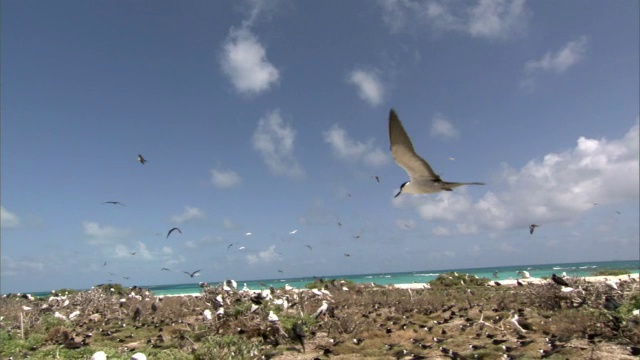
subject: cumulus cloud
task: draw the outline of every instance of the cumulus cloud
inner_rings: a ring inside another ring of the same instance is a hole
[[[276,246],[272,245],[267,250],[260,252],[256,255],[252,254],[247,255],[246,258],[249,264],[266,263],[270,263],[276,261],[280,259],[280,254],[275,251]]]
[[[196,220],[202,219],[206,216],[203,211],[195,207],[185,206],[185,211],[180,214],[171,216],[170,220],[171,222],[180,224],[183,223]]]
[[[355,69],[347,75],[347,82],[356,86],[360,98],[373,106],[379,105],[383,100],[384,90],[383,86],[377,74],[377,71],[373,70]]]
[[[0,259],[0,263],[2,266],[2,276],[15,276],[19,274],[23,275],[28,272],[30,273],[41,272],[45,269],[45,263],[40,260],[16,260],[8,256],[2,255]]]
[[[257,94],[270,89],[279,79],[279,71],[267,60],[265,47],[258,40],[248,27],[242,27],[239,29],[231,29],[223,47],[221,59],[221,66],[223,73],[229,77],[236,91],[243,94]]]
[[[1,206],[0,209],[0,223],[3,229],[4,228],[12,228],[17,227],[19,226],[21,222],[18,216],[8,210],[3,206]]]
[[[285,124],[278,110],[269,113],[264,117],[259,120],[258,125],[252,137],[252,144],[255,150],[259,152],[272,174],[288,176],[292,178],[301,178],[305,175],[304,171],[300,166],[294,155],[294,143],[296,132],[292,126]]]
[[[443,115],[438,114],[433,117],[430,131],[432,136],[434,137],[455,138],[459,136],[459,132],[454,126],[451,121],[447,120]]]
[[[115,251],[115,257],[122,258],[135,257],[136,260],[141,258],[146,260],[150,260],[154,258],[151,252],[144,243],[137,241],[137,247],[129,248],[122,244],[116,244],[114,251]],[[135,256],[131,254],[135,252]]]
[[[94,245],[107,243],[111,240],[121,238],[128,236],[130,231],[127,229],[121,229],[111,226],[101,226],[99,223],[90,221],[83,221],[82,226],[83,224],[84,233],[88,238],[89,243]]]
[[[430,197],[399,197],[394,201],[394,205],[413,207],[423,219],[443,222],[431,230],[437,234],[470,234],[479,232],[481,228],[498,230],[525,228],[532,222],[548,223],[573,221],[583,213],[591,209],[594,202],[601,204],[638,201],[640,190],[639,126],[637,122],[622,138],[612,140],[580,137],[573,149],[545,155],[542,159],[532,160],[520,168],[513,168],[505,165],[495,181],[497,191],[489,191],[477,200],[472,199],[465,187],[452,192],[442,192]]]
[[[543,71],[548,71],[558,73],[562,73],[582,60],[588,49],[588,41],[585,35],[569,42],[563,47],[555,53],[547,52],[541,59],[528,61],[525,65],[525,71],[530,72],[538,70]]]
[[[384,165],[388,163],[390,158],[385,151],[374,145],[374,140],[370,139],[366,142],[356,141],[349,137],[346,131],[335,123],[328,131],[323,132],[324,139],[331,147],[334,153],[338,158],[350,161],[361,161],[370,166],[375,167]]]
[[[223,188],[228,188],[236,186],[241,183],[241,178],[235,171],[231,170],[226,170],[211,169],[212,178],[212,182],[216,187]]]
[[[480,0],[476,2],[454,1],[444,1],[434,0],[430,1],[408,0],[380,0],[383,11],[383,19],[392,32],[413,31],[416,27],[427,26],[431,29],[438,32],[450,31],[465,34],[473,37],[494,40],[505,40],[523,34],[527,29],[529,13],[524,0]]]

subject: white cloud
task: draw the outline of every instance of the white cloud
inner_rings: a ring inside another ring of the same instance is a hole
[[[185,206],[185,210],[182,214],[176,215],[171,216],[170,221],[179,224],[191,221],[202,219],[206,216],[203,211],[197,208],[189,206]]]
[[[223,221],[223,227],[226,229],[235,229],[239,226],[238,225],[234,223],[231,219],[228,218],[224,218]]]
[[[231,29],[224,45],[221,60],[222,71],[229,77],[236,90],[243,94],[257,94],[270,89],[279,79],[279,71],[267,60],[265,49],[248,27],[243,27],[239,29]]]
[[[351,139],[345,130],[335,123],[328,131],[323,132],[324,140],[329,143],[335,155],[339,158],[351,161],[362,161],[367,165],[374,167],[381,166],[387,164],[390,158],[386,152],[374,145],[374,140],[371,139],[364,143]]]
[[[162,248],[162,253],[168,255],[174,254],[173,253],[173,249],[171,247],[165,246],[163,247]]]
[[[3,255],[0,259],[0,263],[2,266],[2,276],[10,276],[23,275],[26,273],[35,273],[42,272],[45,268],[45,263],[40,260],[16,260],[8,256]]]
[[[440,136],[447,138],[455,138],[459,136],[459,131],[455,128],[453,124],[443,116],[437,113],[432,119],[431,130],[431,135],[435,137]]]
[[[211,171],[212,177],[212,181],[215,186],[221,188],[228,188],[236,186],[241,183],[241,178],[235,171],[231,170],[222,170],[212,169]]]
[[[397,206],[411,206],[425,220],[455,223],[456,229],[442,227],[432,230],[440,234],[451,233],[463,234],[476,233],[482,228],[501,230],[506,229],[527,228],[530,223],[568,222],[576,220],[581,214],[593,208],[593,203],[608,204],[638,201],[640,194],[639,126],[637,122],[622,138],[613,140],[580,137],[574,149],[545,155],[541,160],[532,160],[519,169],[505,166],[494,182],[494,189],[502,189],[498,191],[488,191],[475,202],[464,187],[452,192],[443,192],[430,196],[398,197],[393,203]]]
[[[280,115],[279,111],[276,110],[269,113],[264,117],[259,120],[258,125],[252,137],[252,144],[255,150],[259,152],[271,172],[275,175],[284,175],[293,178],[301,178],[305,175],[304,171],[300,166],[294,155],[294,143],[296,132],[290,125],[286,125]]]
[[[114,249],[115,253],[115,257],[122,258],[126,258],[150,260],[154,258],[153,256],[145,244],[139,241],[137,243],[137,248],[132,248],[130,249],[126,246],[122,244],[116,244]],[[135,256],[131,254],[135,252]]]
[[[2,206],[0,208],[0,223],[3,229],[4,228],[14,228],[19,226],[21,222],[18,216],[8,210]]]
[[[271,245],[267,250],[260,252],[256,255],[252,254],[246,256],[247,261],[251,264],[262,263],[270,263],[280,259],[280,254],[275,251],[275,245]]]
[[[548,52],[539,60],[534,60],[528,61],[525,65],[525,70],[528,72],[539,70],[544,71],[549,71],[557,73],[562,73],[582,60],[588,48],[588,39],[584,36],[581,37],[569,42],[561,49],[554,53]]]
[[[121,229],[111,226],[101,226],[99,223],[90,221],[83,221],[84,234],[89,237],[88,243],[95,245],[107,243],[111,240],[128,236],[130,231],[127,229]]]
[[[358,95],[365,101],[374,106],[378,105],[382,102],[384,94],[384,88],[377,74],[377,71],[373,70],[355,69],[347,76],[347,82],[356,86],[358,90]]]
[[[383,19],[392,32],[412,31],[421,26],[427,26],[436,32],[451,31],[468,35],[473,37],[494,40],[503,40],[519,36],[527,30],[529,13],[524,0],[480,0],[474,3],[463,1],[450,1],[434,0],[430,1],[408,0],[380,0],[383,10]]]

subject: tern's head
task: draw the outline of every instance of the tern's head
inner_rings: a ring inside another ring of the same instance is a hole
[[[402,183],[398,192],[394,197],[395,198],[399,196],[402,192],[404,187],[410,183],[410,181],[409,181]]]

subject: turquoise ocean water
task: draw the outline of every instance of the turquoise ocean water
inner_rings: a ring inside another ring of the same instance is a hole
[[[429,270],[405,272],[345,275],[327,276],[318,276],[324,279],[342,279],[351,281],[355,283],[373,283],[379,285],[420,283],[426,283],[433,280],[441,273],[451,272],[464,273],[497,280],[516,279],[518,271],[525,270],[529,272],[532,277],[550,277],[553,272],[559,275],[566,271],[567,276],[576,277],[592,276],[595,272],[610,269],[624,269],[637,274],[640,269],[640,260],[626,261],[590,262],[528,265],[459,269],[435,270]],[[252,290],[256,290],[271,286],[275,288],[284,287],[286,283],[296,288],[303,288],[306,284],[314,281],[314,277],[301,277],[297,278],[265,279],[247,281],[236,279],[240,290],[246,282],[247,287]],[[156,295],[167,295],[197,293],[201,292],[199,282],[165,285],[139,285],[148,289]],[[221,279],[213,281],[200,279],[214,286],[225,280]],[[49,292],[36,293],[33,296],[48,296]],[[497,278],[493,275],[497,270]]]
[[[561,274],[565,271],[568,276],[575,276],[580,277],[589,276],[598,271],[610,269],[624,269],[638,274],[640,267],[640,260],[628,261],[591,262],[535,265],[495,267],[463,269],[432,270],[405,272],[348,275],[322,276],[323,279],[342,279],[351,281],[355,283],[374,283],[378,285],[425,283],[435,279],[439,274],[453,271],[497,280],[512,279],[517,278],[517,271],[525,270],[529,272],[532,277],[550,277],[552,273]],[[286,283],[295,288],[303,288],[306,284],[314,281],[313,277],[268,279],[246,281],[235,279],[238,283],[238,288],[242,289],[244,282],[250,290],[262,289],[266,286],[271,286],[275,288],[284,287]],[[156,295],[165,295],[189,293],[197,293],[201,291],[198,282],[188,284],[146,286]],[[220,282],[209,282],[210,285],[216,285]],[[494,278],[495,270],[498,277]]]

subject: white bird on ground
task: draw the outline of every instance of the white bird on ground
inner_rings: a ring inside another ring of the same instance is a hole
[[[25,306],[23,304],[22,309],[25,311],[33,310],[32,309],[31,307]]]
[[[322,296],[323,295],[321,291],[316,288],[312,288],[314,289],[311,289],[311,292],[316,295],[318,296]]]
[[[290,291],[294,289],[293,287],[288,284],[285,284],[284,288],[286,291]]]
[[[454,188],[465,185],[484,185],[484,183],[478,182],[469,182],[463,183],[443,181],[432,169],[428,163],[416,153],[409,137],[395,111],[391,108],[389,118],[389,134],[391,150],[395,162],[408,173],[410,180],[402,184],[399,191],[394,197],[398,197],[401,193],[420,194],[434,193],[442,191],[452,191]]]
[[[324,301],[323,299],[322,304],[313,315],[313,316],[316,320],[318,318],[327,312],[328,307],[328,303],[325,299]]]
[[[245,282],[242,290],[244,292],[249,292],[250,290]]]
[[[220,294],[218,295],[217,295],[215,299],[217,303],[218,302],[221,306],[224,304],[222,295]]]
[[[77,310],[73,312],[69,315],[69,320],[72,320],[80,314],[80,311]]]
[[[224,308],[222,307],[220,307],[216,313],[217,316],[220,317],[224,315]]]
[[[56,311],[54,314],[54,318],[55,317],[59,319],[64,320],[66,321],[67,319],[65,316]]]
[[[147,358],[145,354],[138,352],[131,356],[131,360],[147,360]]]
[[[531,277],[530,273],[528,271],[522,270],[524,271],[519,271],[516,273],[522,277],[520,278],[528,279]]]
[[[269,322],[278,322],[279,320],[278,316],[271,311],[270,311],[267,319],[268,319]]]
[[[103,351],[98,351],[91,356],[90,360],[107,360],[107,356],[105,352]]]
[[[203,313],[204,318],[207,320],[211,320],[212,318],[212,314],[211,310],[207,309],[205,309]]]
[[[605,278],[605,285],[614,290],[618,290],[617,282],[613,280],[609,280],[608,278]]]

